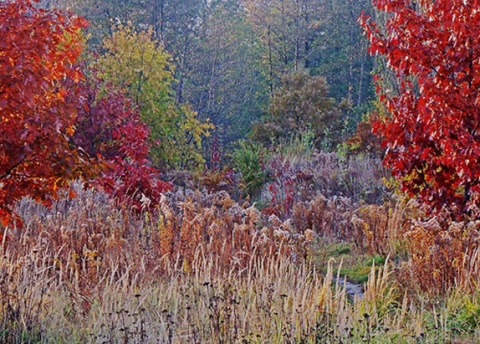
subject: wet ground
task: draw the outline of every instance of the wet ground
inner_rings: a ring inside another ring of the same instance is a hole
[[[346,292],[349,297],[353,299],[354,298],[363,298],[364,293],[363,286],[363,285],[351,282],[347,280],[343,277],[338,277],[340,278],[333,277],[333,282],[343,286],[344,284],[346,287]]]

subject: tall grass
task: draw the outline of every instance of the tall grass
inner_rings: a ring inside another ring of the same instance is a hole
[[[118,265],[111,270],[123,271],[115,277],[107,274],[87,296],[81,292],[79,276],[72,275],[67,278],[43,252],[32,252],[14,260],[8,249],[0,260],[1,280],[1,342],[9,343],[270,343],[446,343],[477,321],[478,298],[452,296],[451,302],[431,308],[411,302],[406,295],[401,295],[393,282],[389,263],[379,269],[373,268],[363,298],[350,299],[343,283],[333,283],[333,261],[323,277],[307,264],[295,265],[286,257],[251,259],[243,271],[232,269],[219,274],[214,256],[198,252],[189,272],[180,271],[177,264],[167,263],[163,276],[143,281]],[[472,308],[462,308],[465,301],[469,302]],[[455,317],[457,311],[464,315]]]
[[[426,220],[413,202],[395,202],[380,204],[357,203],[348,197],[316,195],[312,200],[294,202],[292,217],[267,216],[247,202],[238,203],[225,192],[181,190],[165,195],[155,213],[139,213],[118,206],[105,195],[75,183],[49,210],[26,198],[17,205],[17,212],[24,222],[21,227],[7,228],[0,251],[0,343],[455,343],[480,342],[480,293],[476,290],[479,280],[478,225],[476,221],[456,222],[440,218]],[[341,261],[321,261],[327,268],[320,273],[315,267],[318,263],[317,248],[328,239],[356,243],[356,250],[393,257],[382,266],[373,266],[361,296],[352,296],[340,275],[334,276],[334,270],[340,270]]]

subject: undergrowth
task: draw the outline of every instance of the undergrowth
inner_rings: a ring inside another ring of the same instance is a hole
[[[120,207],[105,194],[89,189],[77,181],[48,209],[26,198],[17,204],[16,212],[22,220],[21,226],[3,228],[0,261],[0,343],[474,343],[480,340],[478,325],[480,318],[478,223],[474,221],[455,222],[441,217],[427,219],[412,200],[408,202],[390,195],[385,201],[360,199],[307,187],[304,195],[295,193],[291,207],[269,212],[246,199],[234,199],[226,190],[177,188],[162,196],[155,211],[134,211],[126,206]],[[330,179],[324,182],[330,191],[343,188]],[[357,293],[350,292],[352,282],[362,290]]]

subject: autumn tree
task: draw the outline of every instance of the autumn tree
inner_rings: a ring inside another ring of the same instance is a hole
[[[384,163],[400,181],[402,190],[415,197],[431,211],[447,208],[455,214],[461,216],[467,213],[479,217],[480,195],[480,134],[479,130],[480,112],[480,14],[478,1],[451,0],[434,0],[400,1],[375,0],[375,6],[388,14],[384,29],[380,29],[369,17],[363,17],[362,24],[371,43],[370,53],[385,56],[388,65],[395,73],[399,86],[398,93],[384,87],[377,88],[380,100],[384,103],[390,115],[376,125],[376,130],[384,136],[384,145],[387,150]]]
[[[194,167],[200,165],[203,161],[200,149],[203,137],[208,135],[212,126],[207,122],[201,122],[197,119],[197,115],[188,105],[176,103],[172,88],[174,80],[173,73],[173,66],[170,61],[170,55],[164,51],[162,44],[155,40],[151,30],[137,32],[131,25],[119,25],[114,28],[112,35],[105,40],[103,45],[104,53],[99,56],[94,63],[94,67],[103,80],[126,93],[139,109],[142,121],[150,128],[152,149],[151,154],[155,164],[167,167]]]
[[[103,37],[112,33],[111,22],[126,24],[131,22],[134,27],[144,28],[151,27],[151,34],[156,42],[160,42],[171,57],[173,76],[176,81],[172,85],[177,104],[189,103],[200,121],[210,120],[217,128],[215,132],[222,143],[228,144],[245,137],[251,126],[265,114],[269,97],[281,83],[281,76],[307,67],[313,75],[322,75],[328,80],[330,95],[338,101],[346,98],[352,106],[348,114],[349,129],[353,131],[357,122],[366,111],[367,104],[374,98],[371,73],[373,59],[366,53],[366,42],[356,21],[363,10],[371,13],[371,0],[205,0],[139,0],[133,1],[105,0],[101,2],[90,0],[42,0],[45,6],[61,6],[75,11],[89,20],[89,48],[94,51],[103,51],[101,44]],[[208,145],[212,141],[207,139],[203,143]]]
[[[342,108],[333,98],[329,97],[326,79],[320,76],[310,76],[305,70],[300,72],[284,76],[282,80],[282,85],[272,95],[268,109],[268,115],[263,122],[255,126],[252,133],[253,138],[266,143],[271,140],[287,139],[299,133],[312,132],[315,145],[319,148],[330,146],[340,141],[340,127],[342,112]]]
[[[84,162],[78,151],[71,143],[77,113],[75,105],[65,101],[70,95],[75,93],[75,86],[83,76],[80,70],[74,66],[82,50],[81,28],[85,26],[85,21],[54,10],[48,11],[37,9],[31,0],[18,0],[16,1],[1,1],[0,6],[0,95],[0,218],[5,225],[9,223],[13,203],[26,195],[30,195],[36,200],[48,203],[48,196],[52,195],[70,179],[79,175]],[[67,80],[72,82],[73,87],[65,87]]]
[[[149,159],[149,143],[150,131],[147,125],[141,121],[138,109],[123,93],[109,85],[101,87],[102,83],[92,71],[88,71],[86,80],[79,86],[79,91],[85,98],[84,103],[78,103],[78,118],[76,124],[76,131],[72,139],[75,145],[81,148],[90,158],[91,164],[95,166],[95,174],[93,179],[87,181],[92,185],[100,188],[114,196],[118,203],[127,203],[137,210],[150,209],[158,205],[161,193],[169,190],[171,185],[161,180],[160,171],[151,166]]]

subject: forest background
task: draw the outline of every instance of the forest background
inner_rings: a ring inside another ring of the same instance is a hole
[[[223,147],[231,147],[240,139],[245,139],[252,129],[252,125],[269,116],[268,110],[269,100],[282,85],[282,78],[297,73],[305,73],[311,77],[323,75],[329,88],[322,97],[332,97],[336,104],[344,102],[349,106],[339,115],[342,129],[332,127],[335,123],[323,124],[330,130],[329,137],[322,144],[335,148],[331,141],[338,143],[354,133],[357,124],[368,110],[374,95],[372,80],[373,58],[366,53],[367,44],[357,20],[362,11],[373,13],[371,1],[173,1],[105,1],[101,3],[89,1],[43,1],[44,6],[69,10],[86,18],[90,24],[87,30],[89,51],[101,54],[106,48],[102,41],[115,30],[117,24],[130,25],[137,31],[151,29],[152,38],[169,56],[168,62],[175,80],[172,85],[175,101],[179,104],[188,104],[198,115],[198,119],[203,122],[209,119],[215,126],[214,136]],[[306,131],[307,123],[289,128],[293,131]],[[323,118],[308,121],[310,125],[319,125]],[[288,128],[276,128],[280,132]],[[212,138],[206,145],[212,146]]]

